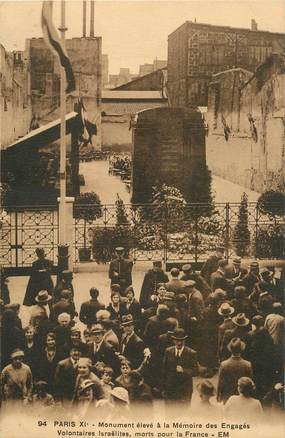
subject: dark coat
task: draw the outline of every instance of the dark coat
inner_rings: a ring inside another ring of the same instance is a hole
[[[255,306],[251,300],[247,297],[243,297],[245,298],[235,298],[231,300],[232,306],[233,306],[235,310],[235,314],[242,313],[244,313],[250,320],[256,313],[257,315],[257,310]]]
[[[115,321],[119,321],[120,322],[122,316],[128,313],[128,312],[125,305],[126,304],[120,303],[118,312],[116,312],[111,303],[105,308],[110,312],[110,319]]]
[[[42,349],[44,350],[40,353],[39,358],[38,366],[36,371],[35,380],[43,380],[47,382],[48,386],[47,391],[53,395],[55,390],[55,384],[54,380],[56,368],[59,361],[62,360],[62,355],[59,349],[56,349],[56,352],[54,357],[51,362],[47,358],[47,354],[45,349]]]
[[[122,337],[120,345],[120,351],[122,355],[128,359],[131,364],[132,369],[138,369],[141,364],[144,358],[144,347],[145,349],[144,341],[135,333],[133,333],[126,343],[126,337],[125,333]]]
[[[224,403],[233,395],[238,395],[237,384],[240,377],[253,377],[252,368],[251,363],[239,357],[230,357],[230,358],[222,362],[220,366],[218,382],[217,393],[217,397],[218,401],[223,401]]]
[[[76,313],[75,306],[73,302],[69,302],[69,300],[62,298],[52,306],[50,318],[53,321],[57,322],[57,320],[58,316],[62,313],[68,313],[71,317],[72,320],[75,317]]]
[[[243,353],[243,357],[247,359],[248,359],[249,332],[250,328],[251,327],[247,326],[243,327],[235,326],[234,327],[234,328],[230,330],[226,330],[222,341],[220,351],[221,359],[224,360],[230,357],[230,353],[227,347],[229,343],[232,339],[236,337],[241,339],[245,344],[245,350]]]
[[[93,365],[94,365],[98,362],[104,362],[105,364],[113,369],[116,375],[118,375],[118,371],[120,366],[117,356],[116,356],[113,348],[108,345],[103,341],[98,351],[96,352],[95,353],[94,346],[94,342],[92,342],[87,345],[88,347],[88,356],[91,360]]]
[[[246,274],[242,280],[241,285],[245,287],[247,296],[251,294],[253,292],[255,285],[259,283],[260,282],[260,278],[251,272],[250,271],[247,275]]]
[[[97,300],[98,299],[89,299],[91,300],[82,303],[80,310],[79,318],[82,323],[88,325],[95,324],[96,322],[96,313],[100,310],[105,309],[105,305]]]
[[[89,350],[87,344],[81,341],[77,342],[76,343],[76,344],[71,343],[71,341],[69,341],[62,346],[62,350],[64,357],[65,358],[69,357],[70,351],[70,349],[74,346],[76,346],[80,352],[81,353],[81,357],[88,357],[88,354]]]
[[[206,261],[202,267],[200,273],[202,277],[206,280],[209,285],[210,283],[210,275],[218,269],[218,263],[221,258],[218,258],[217,255],[211,255]]]
[[[143,337],[146,343],[146,345],[152,349],[156,346],[159,336],[167,332],[169,328],[169,324],[167,319],[162,319],[156,315],[151,317],[150,317],[147,323],[145,328]]]
[[[111,281],[111,284],[119,284],[121,287],[121,292],[124,293],[126,288],[132,284],[132,274],[133,262],[130,260],[126,259],[122,259],[116,258],[110,262],[109,271],[109,277]],[[114,275],[117,273],[119,275]]]
[[[141,289],[139,301],[141,305],[143,308],[150,307],[151,304],[149,303],[150,297],[151,295],[155,294],[157,289],[157,285],[160,283],[167,283],[169,279],[167,275],[163,270],[155,271],[152,269],[145,274]]]
[[[74,391],[77,374],[77,368],[73,366],[71,359],[69,357],[65,359],[58,362],[55,373],[55,394],[58,399],[65,400],[72,400]]]
[[[166,398],[173,400],[181,400],[190,401],[192,396],[193,388],[193,377],[198,375],[198,368],[197,355],[195,351],[185,345],[181,356],[177,358],[175,355],[175,346],[166,349],[163,364],[163,374],[164,378],[163,381]],[[176,371],[177,364],[183,367],[183,374]]]
[[[31,306],[36,304],[35,299],[37,295],[40,290],[47,290],[51,295],[53,291],[53,282],[51,276],[51,272],[53,264],[51,260],[45,259],[39,259],[32,263],[32,273],[29,279],[24,299],[23,304],[27,306]]]
[[[218,270],[214,272],[213,272],[210,277],[210,284],[213,292],[214,291],[219,288],[221,289],[227,292],[228,292],[229,287],[230,285],[230,281],[226,279],[225,274]]]
[[[262,328],[261,330],[249,332],[248,357],[252,365],[253,371],[254,381],[256,385],[256,392],[257,398],[262,399],[265,395],[270,389],[272,385],[273,373],[275,367],[274,358],[274,350],[273,341],[266,328]]]

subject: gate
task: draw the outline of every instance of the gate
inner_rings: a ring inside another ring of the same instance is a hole
[[[1,265],[11,271],[18,272],[30,267],[36,259],[35,251],[36,247],[40,247],[44,248],[47,258],[53,261],[54,265],[57,265],[58,226],[58,212],[50,206],[24,207],[10,207],[8,207],[5,216],[2,212],[1,223]]]

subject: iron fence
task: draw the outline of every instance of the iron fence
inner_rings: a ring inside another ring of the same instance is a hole
[[[93,248],[100,256],[100,252],[109,248],[109,254],[113,251],[116,245],[120,244],[126,247],[131,257],[136,261],[152,260],[160,258],[167,262],[204,261],[215,248],[217,244],[224,244],[228,258],[238,255],[246,257],[265,258],[282,258],[282,233],[284,229],[284,218],[263,213],[256,203],[248,203],[246,225],[249,232],[249,238],[237,234],[237,226],[239,222],[239,215],[240,203],[217,203],[213,208],[210,204],[188,204],[178,211],[165,207],[159,210],[156,206],[144,204],[140,205],[125,204],[119,222],[116,204],[102,206],[102,216],[94,221],[75,220],[75,236],[74,240],[75,260],[78,261],[78,249],[84,245],[84,234],[87,235],[87,247]],[[103,238],[96,245],[96,233],[110,229],[114,231],[114,238],[112,242]],[[88,210],[89,206],[87,205],[80,208]],[[117,234],[116,230],[121,230]]]

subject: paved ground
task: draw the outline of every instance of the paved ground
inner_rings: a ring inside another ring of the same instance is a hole
[[[107,204],[115,203],[116,197],[117,192],[126,204],[130,202],[130,195],[126,189],[125,185],[118,176],[108,175],[108,161],[93,161],[89,162],[80,163],[80,173],[84,174],[86,185],[80,189],[84,192],[93,190],[99,195],[102,203]],[[215,202],[240,202],[243,192],[247,193],[249,202],[255,202],[261,194],[250,190],[244,187],[221,178],[217,176],[213,175],[212,184],[212,190],[215,196]]]

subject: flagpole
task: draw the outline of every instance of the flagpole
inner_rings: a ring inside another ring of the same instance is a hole
[[[59,216],[59,242],[61,245],[65,245],[67,240],[66,231],[66,94],[65,90],[66,88],[66,84],[65,69],[61,65],[60,70],[60,117],[61,121],[60,130],[60,193]],[[63,49],[65,49],[65,33],[67,29],[65,22],[65,0],[61,0],[61,25],[59,29],[61,33],[61,41]]]

